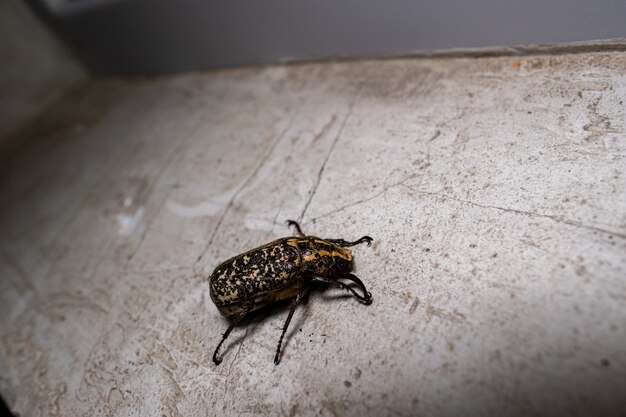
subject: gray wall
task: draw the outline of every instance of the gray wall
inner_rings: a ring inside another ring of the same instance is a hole
[[[626,0],[564,0],[552,1],[486,0],[464,1],[424,0],[420,1],[400,0],[385,1],[375,0],[342,1],[330,0],[172,0],[79,1],[71,3],[53,13],[46,10],[38,0],[30,0],[73,48],[90,69],[102,73],[156,73],[247,64],[266,63],[295,58],[378,55],[451,48],[467,48],[580,41],[626,37]]]
[[[33,118],[66,94],[71,89],[83,83],[88,76],[79,63],[75,61],[67,50],[32,14],[19,0],[0,0],[0,152],[4,150],[10,140],[12,135],[29,124]]]

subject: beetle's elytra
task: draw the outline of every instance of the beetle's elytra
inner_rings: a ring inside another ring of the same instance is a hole
[[[311,283],[315,281],[327,283],[349,291],[363,304],[371,304],[372,298],[362,281],[351,273],[353,266],[352,252],[346,248],[365,242],[369,246],[373,239],[366,235],[353,242],[349,242],[342,239],[322,239],[304,234],[297,222],[288,219],[287,224],[295,227],[298,236],[279,239],[229,259],[219,265],[210,276],[210,297],[223,316],[233,319],[214,352],[213,359],[215,364],[221,363],[222,359],[218,354],[220,348],[234,327],[250,312],[277,301],[292,299],[290,310],[283,327],[276,351],[274,363],[279,364],[281,344],[295,310],[308,291]],[[357,293],[352,286],[338,280],[343,279],[353,282],[361,290],[362,294]]]

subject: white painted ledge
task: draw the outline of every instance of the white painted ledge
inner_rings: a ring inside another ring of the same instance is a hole
[[[23,134],[23,145],[2,156],[0,223],[0,391],[12,409],[21,415],[332,415],[618,415],[625,409],[626,341],[626,221],[625,138],[626,52],[475,59],[416,59],[297,65],[200,73],[161,79],[94,81],[76,101],[64,102]],[[322,236],[355,238],[367,233],[376,239],[372,247],[355,247],[356,271],[373,294],[374,303],[367,308],[335,291],[314,294],[294,318],[278,368],[271,362],[286,310],[278,309],[235,330],[225,348],[223,364],[215,368],[210,356],[227,324],[209,300],[206,278],[219,261],[288,233],[284,219],[301,217],[306,232]]]

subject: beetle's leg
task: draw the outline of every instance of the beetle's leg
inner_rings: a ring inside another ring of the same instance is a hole
[[[364,236],[359,239],[355,241],[351,242],[346,241],[343,239],[325,239],[329,242],[337,244],[340,246],[345,247],[349,247],[357,245],[361,243],[366,242],[369,247],[374,239],[369,236]]]
[[[341,289],[347,290],[351,292],[355,297],[359,301],[367,305],[372,304],[372,298],[371,293],[367,291],[364,284],[359,278],[352,274],[346,274],[337,278],[342,278],[347,279],[355,283],[360,288],[363,293],[363,295],[358,294],[353,288],[346,284],[337,280],[324,277],[316,276],[314,277],[314,281],[315,280],[333,285]]]
[[[323,277],[319,277],[317,276],[313,279],[316,281],[322,282],[333,285],[334,286],[343,290],[347,290],[351,292],[358,300],[363,300],[363,301],[367,299],[367,294],[364,296],[359,295],[354,289],[347,285],[342,282],[332,279]]]
[[[232,321],[215,350],[213,356],[213,361],[217,366],[222,362],[222,358],[218,356],[219,349],[228,337],[234,327],[238,325],[243,318],[250,310],[250,307],[242,312]]]
[[[360,301],[364,303],[368,305],[372,303],[372,296],[370,292],[368,292],[363,282],[355,275],[350,273],[347,273],[340,276],[339,278],[347,279],[353,282],[359,286],[365,296],[357,297]]]
[[[281,335],[278,344],[274,360],[275,365],[278,365],[280,361],[280,354],[282,342],[291,320],[296,308],[308,291],[308,288],[303,289],[295,298],[292,302],[289,313],[283,327]]]
[[[299,224],[296,221],[292,220],[287,220],[286,222],[288,226],[288,227],[295,226],[297,233],[300,237],[305,237],[305,235],[302,231]]]

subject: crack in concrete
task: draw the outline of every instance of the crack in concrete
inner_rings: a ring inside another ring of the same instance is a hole
[[[417,190],[405,184],[399,184],[414,192],[423,195],[436,196],[462,203],[469,204],[480,208],[491,209],[534,217],[544,218],[552,220],[558,223],[562,223],[598,232],[615,236],[626,240],[626,234],[593,226],[587,225],[577,221],[562,218],[554,215],[538,213],[517,209],[477,203],[469,200],[462,199],[444,194],[440,193]]]
[[[178,141],[171,152],[166,158],[164,163],[153,181],[151,181],[147,188],[145,197],[146,205],[149,200],[154,194],[157,187],[161,180],[165,175],[167,171],[180,156],[188,139],[195,136],[195,134],[199,129],[204,119],[199,118],[194,124],[188,133],[180,136]],[[123,271],[127,271],[133,260],[143,247],[148,233],[161,211],[167,200],[165,195],[156,209],[150,213],[149,218],[146,219],[144,228],[141,235],[138,243],[136,244],[131,256],[127,260],[122,269]],[[108,248],[111,243],[114,239],[112,235],[106,247]],[[98,263],[94,268],[100,267]]]
[[[236,353],[229,367],[229,369],[226,375],[228,377],[230,376],[233,370],[233,368],[238,359],[249,332],[249,327],[251,319],[249,318],[248,318],[244,334],[240,342]]]
[[[245,332],[240,342],[236,353],[230,365],[226,374],[221,374],[224,378],[224,390],[223,397],[226,398],[228,392],[229,384],[229,378],[233,370],[233,368],[238,359],[244,343],[248,335],[250,322],[250,318],[248,318],[246,325]]]
[[[356,201],[340,207],[338,208],[322,214],[312,219],[314,221],[315,221],[321,218],[329,216],[336,213],[361,204],[375,199],[384,194],[390,189],[386,188],[372,196],[366,198],[360,199]]]
[[[30,280],[30,274],[23,270],[23,269],[19,263],[19,261],[2,246],[0,246],[0,254],[6,262],[6,266],[12,269],[23,282],[25,285],[26,289],[32,293],[37,301],[41,300],[40,299],[38,291]],[[24,289],[22,285],[15,281],[11,278],[11,274],[8,274],[9,278],[6,280],[17,292],[21,292]]]
[[[322,214],[312,219],[313,221],[336,213],[344,210],[372,200],[378,198],[397,186],[405,184],[407,180],[417,177],[419,175],[420,179],[418,186],[422,185],[425,175],[425,171],[421,175],[415,172],[392,184],[384,186],[382,190],[375,194],[369,197],[363,198],[330,211]],[[423,168],[424,171],[431,165],[431,143],[441,135],[441,130],[437,129],[431,137],[426,142],[426,151],[425,162]],[[302,214],[299,220],[302,220]]]
[[[256,166],[251,173],[237,189],[230,199],[212,231],[208,241],[201,254],[196,261],[195,266],[200,262],[213,243],[218,232],[222,224],[236,200],[241,193],[252,181],[274,152],[278,145],[286,135],[299,113],[301,108],[301,105],[295,112],[283,130],[275,139],[266,153],[261,160]]]
[[[334,123],[336,121],[337,117],[334,113],[331,118],[320,130],[314,137],[312,143],[316,142],[321,138],[327,134],[330,129],[330,128]]]
[[[60,245],[61,240],[68,232],[87,204],[88,196],[83,196],[77,206],[72,210],[70,215],[62,223],[53,234],[54,236],[51,240],[54,250]],[[137,146],[133,152],[127,153],[125,157],[118,161],[115,165],[118,168],[113,171],[119,171],[121,167],[128,165],[128,161],[131,161],[134,156],[141,150],[141,146]],[[29,275],[41,261],[42,259],[46,258],[46,254],[40,254],[34,262],[33,261],[26,271]],[[109,171],[104,170],[91,185],[94,186],[101,183],[108,174]],[[153,111],[157,104],[155,101],[143,111],[147,112]],[[114,238],[112,237],[102,246],[108,250]],[[96,269],[101,262],[91,268]],[[134,257],[136,251],[130,256]]]
[[[44,318],[46,312],[42,309],[43,301],[41,295],[31,280],[31,275],[23,270],[18,260],[1,245],[0,246],[0,255],[6,262],[6,267],[12,269],[17,275],[17,276],[22,282],[16,282],[10,273],[6,275],[8,284],[18,293],[22,293],[22,294],[28,305],[28,307],[33,309]]]
[[[273,231],[274,227],[274,225],[278,224],[277,219],[282,209],[283,205],[283,203],[281,202],[273,218],[271,223],[272,225],[269,230],[265,233],[263,241],[267,241],[268,240],[270,235]],[[286,223],[282,223],[283,225]]]
[[[347,209],[375,199],[383,195],[392,189],[400,185],[404,185],[406,181],[410,179],[415,178],[416,174],[412,174],[408,176],[397,182],[384,187],[381,191],[369,197],[364,198],[345,205],[338,208],[322,214],[312,219],[314,221],[328,216]]]
[[[338,142],[345,127],[351,115],[352,115],[355,104],[361,92],[361,86],[359,85],[351,101],[346,115],[326,155],[323,161],[317,176],[315,184],[309,194],[309,197],[303,209],[298,218],[298,222],[302,222],[304,216],[318,189],[324,171],[327,163],[335,147]]]

